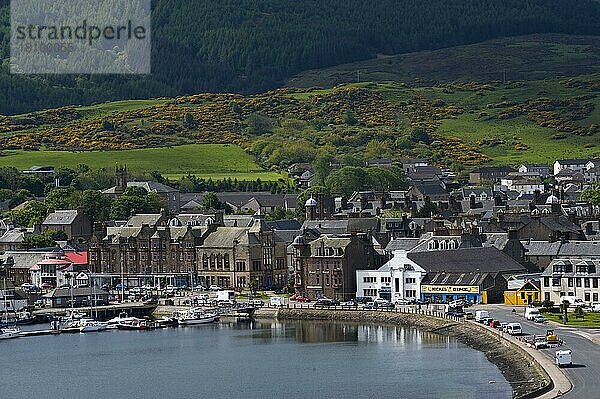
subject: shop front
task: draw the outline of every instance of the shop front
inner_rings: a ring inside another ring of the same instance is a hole
[[[442,285],[421,284],[421,298],[422,300],[434,303],[440,303],[449,302],[460,299],[467,300],[473,303],[486,303],[487,299],[485,293],[480,291],[480,286]]]

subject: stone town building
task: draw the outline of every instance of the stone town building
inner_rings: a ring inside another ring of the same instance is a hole
[[[179,190],[168,186],[164,184],[152,181],[136,182],[132,182],[128,181],[128,174],[126,166],[122,167],[116,166],[116,186],[110,188],[103,191],[104,193],[114,197],[118,197],[123,194],[128,187],[142,187],[149,193],[155,193],[165,200],[169,213],[176,214],[180,212],[181,202]]]
[[[202,214],[192,220],[188,217],[165,219],[158,215],[136,215],[129,220],[126,225],[118,227],[101,227],[95,233],[90,243],[89,258],[92,279],[99,285],[107,283],[113,285],[124,279],[127,286],[151,285],[156,286],[192,284],[201,284],[205,286],[216,285],[226,288],[237,288],[248,287],[251,282],[256,282],[259,288],[281,288],[287,283],[288,275],[286,252],[287,243],[271,229],[261,216],[254,216],[248,226],[225,226],[221,213],[211,217]]]
[[[362,234],[353,233],[336,235],[325,234],[310,242],[303,236],[299,236],[294,239],[292,260],[295,278],[295,291],[312,299],[316,299],[323,296],[331,299],[346,300],[354,297],[357,289],[356,278],[356,270],[361,269],[366,270],[379,268],[382,264],[385,258],[374,249],[370,234]]]
[[[204,237],[217,226],[212,225],[202,226],[151,226],[146,223],[138,226],[102,227],[95,232],[90,242],[89,257],[91,276],[97,285],[108,284],[113,285],[124,280],[126,285],[135,286],[150,284],[154,286],[181,285],[188,281],[190,275],[194,275],[196,271],[196,246],[200,245]]]
[[[49,214],[44,220],[42,224],[42,231],[53,230],[64,232],[69,240],[79,241],[86,241],[91,237],[92,231],[92,223],[88,217],[81,211],[77,210],[58,210]]]
[[[200,283],[206,286],[215,285],[225,288],[248,288],[252,282],[259,289],[283,288],[287,283],[289,273],[286,250],[288,243],[281,239],[269,226],[261,216],[255,216],[252,224],[248,227],[233,227],[219,226],[205,237],[201,245],[197,247],[198,274]]]

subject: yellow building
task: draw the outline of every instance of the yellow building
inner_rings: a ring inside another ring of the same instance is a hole
[[[508,290],[504,292],[504,304],[511,305],[528,305],[535,301],[541,301],[541,290],[538,282],[531,280],[526,280],[521,287],[516,290]]]

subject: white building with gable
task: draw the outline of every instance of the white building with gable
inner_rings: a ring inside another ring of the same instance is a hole
[[[420,298],[421,288],[421,281],[426,274],[425,270],[409,259],[405,250],[394,250],[392,259],[376,270],[357,270],[357,288],[356,297],[367,297],[388,299],[393,302],[400,300],[414,300]]]

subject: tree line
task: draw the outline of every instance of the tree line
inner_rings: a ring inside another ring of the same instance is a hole
[[[540,33],[599,34],[600,3],[590,0],[571,1],[563,0],[459,0],[449,3],[443,0],[376,0],[367,2],[360,0],[299,1],[289,0],[187,0],[153,0],[153,35],[152,76],[27,76],[9,75],[7,61],[0,66],[0,114],[13,114],[69,104],[81,104],[129,98],[144,98],[214,91],[256,92],[275,87],[298,72],[372,58],[378,54],[394,54],[473,43],[496,37]],[[9,17],[7,0],[0,0],[0,58],[5,59],[9,56]]]

